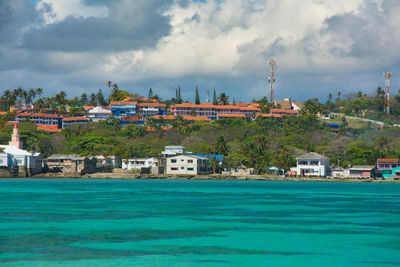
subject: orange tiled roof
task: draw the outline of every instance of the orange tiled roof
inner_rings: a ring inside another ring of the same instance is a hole
[[[173,115],[154,115],[153,118],[156,119],[161,119],[161,118],[165,120],[172,120],[177,118]]]
[[[217,116],[220,118],[245,118],[245,114],[218,114]]]
[[[8,112],[0,112],[0,116],[2,116],[6,114]]]
[[[69,117],[63,118],[64,123],[65,122],[76,121],[85,120],[83,121],[88,121],[90,120],[85,117],[81,116],[76,116],[78,117]]]
[[[84,109],[87,110],[94,108],[94,106],[84,106]]]
[[[183,119],[191,121],[211,121],[211,119],[207,117],[199,116],[183,116]]]
[[[146,102],[148,103],[138,103],[138,106],[149,106],[162,107],[166,107],[166,104],[158,103],[150,103]]]
[[[260,116],[268,118],[274,117],[279,118],[282,116],[278,114],[270,114],[260,113],[256,116]]]
[[[168,130],[172,129],[172,126],[161,126],[161,130]],[[157,129],[156,128],[150,127],[149,126],[145,128],[149,131],[153,131]]]
[[[36,113],[29,113],[21,112],[23,113],[18,113],[17,116],[20,117],[37,117],[54,118],[60,118],[63,117],[57,114],[52,114]]]
[[[141,119],[141,117],[139,116],[128,116],[124,117],[120,120],[125,121],[140,121]]]
[[[292,113],[295,114],[300,113],[296,110],[292,110],[280,109],[270,109],[271,114],[273,112],[285,113],[290,114]]]
[[[37,125],[37,128],[44,129],[58,129],[58,126],[56,125]]]
[[[397,162],[400,160],[398,159],[381,158],[378,158],[377,160],[378,162],[382,161],[389,162]]]

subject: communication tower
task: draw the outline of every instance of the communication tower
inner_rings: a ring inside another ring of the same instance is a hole
[[[385,109],[384,111],[388,114],[390,114],[390,85],[389,81],[390,81],[391,74],[392,73],[388,72],[384,74],[385,78],[385,88],[386,86],[385,95],[385,101],[384,105]]]
[[[209,103],[209,90],[206,90],[206,103]]]
[[[274,101],[274,85],[275,79],[274,72],[276,68],[276,61],[272,58],[269,63],[269,64],[271,67],[271,72],[269,78],[268,76],[268,80],[270,84],[270,100],[273,105]]]

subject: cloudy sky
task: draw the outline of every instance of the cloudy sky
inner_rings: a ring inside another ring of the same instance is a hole
[[[238,101],[247,101],[268,94],[269,59],[273,57],[277,60],[276,80],[276,98],[291,97],[300,101],[315,97],[325,100],[329,92],[344,94],[361,90],[366,93],[372,92],[379,86],[384,86],[383,72],[392,71],[392,92],[397,92],[400,86],[400,0],[233,0],[229,1],[211,0],[202,1],[180,0],[15,0],[0,0],[0,89],[42,87],[48,96],[63,89],[71,96],[106,88],[105,84],[109,79],[130,92],[147,95],[149,86],[163,98],[174,96],[176,88],[180,85],[183,97],[193,101],[196,84],[204,101],[206,90],[226,93]]]

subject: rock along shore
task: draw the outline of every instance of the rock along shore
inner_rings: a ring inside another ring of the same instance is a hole
[[[87,174],[83,175],[77,174],[46,173],[32,176],[29,178],[65,178],[88,179],[170,179],[193,180],[249,180],[272,181],[313,181],[336,182],[390,182],[399,183],[400,180],[387,180],[368,178],[317,178],[303,177],[299,178],[289,177],[285,177],[273,175],[259,175],[237,176],[225,176],[217,174],[215,175],[173,175],[161,174],[157,175],[132,173],[99,173]]]

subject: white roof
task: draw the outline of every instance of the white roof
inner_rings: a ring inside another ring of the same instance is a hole
[[[17,148],[16,146],[8,145],[0,145],[0,148],[3,148],[3,151],[6,153],[13,154],[11,155],[26,156],[32,156],[32,153],[29,152],[25,150]]]
[[[101,106],[97,106],[93,108],[88,111],[89,114],[93,114],[91,113],[97,114],[95,113],[100,114],[110,114],[112,113],[110,109],[107,109]]]

